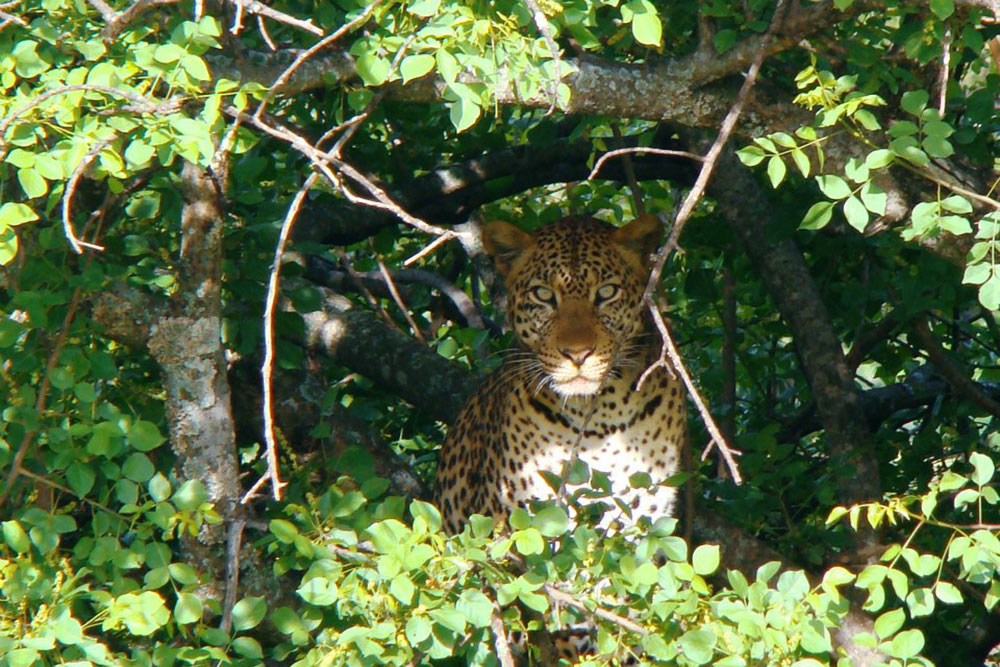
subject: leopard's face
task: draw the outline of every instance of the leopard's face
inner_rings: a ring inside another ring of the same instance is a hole
[[[606,376],[626,360],[635,349],[637,336],[643,332],[642,296],[648,277],[648,257],[660,238],[660,225],[656,218],[647,215],[619,229],[590,217],[574,216],[560,220],[530,235],[504,223],[494,223],[485,230],[484,243],[505,277],[508,290],[510,319],[525,356],[512,361],[514,368],[531,374],[538,387],[546,384],[563,396],[591,395],[599,391]]]

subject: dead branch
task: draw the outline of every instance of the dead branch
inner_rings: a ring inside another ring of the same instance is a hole
[[[84,247],[102,252],[105,248],[102,246],[82,241],[75,234],[72,221],[72,202],[80,178],[87,167],[108,144],[115,138],[111,137],[98,142],[86,153],[75,168],[67,182],[62,200],[62,217],[64,233],[70,245],[77,254],[82,254]]]
[[[275,21],[309,32],[320,37],[324,35],[323,30],[314,24],[311,19],[303,20],[280,11],[254,0],[229,0],[237,9],[237,18],[244,11],[250,14],[268,18]],[[231,29],[232,34],[238,34],[241,27],[240,21],[234,18],[234,24]]]
[[[704,157],[701,169],[696,180],[675,217],[672,231],[667,241],[655,254],[649,279],[643,298],[661,335],[663,343],[659,359],[649,366],[639,378],[638,387],[657,368],[665,368],[669,373],[672,366],[681,372],[710,434],[730,468],[735,482],[739,484],[741,478],[730,449],[685,370],[655,300],[667,257],[676,247],[681,233],[695,206],[703,195],[716,163],[734,128],[748,99],[768,50],[770,39],[781,24],[786,0],[778,0],[771,22],[734,103],[719,129],[718,136]],[[677,359],[672,365],[668,360],[668,355]],[[702,457],[708,456],[708,447]]]

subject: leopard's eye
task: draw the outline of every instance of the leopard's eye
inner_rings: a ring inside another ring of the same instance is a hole
[[[609,301],[615,298],[619,294],[621,287],[615,284],[605,284],[598,289],[595,300],[595,304],[601,304]]]
[[[552,290],[543,286],[537,286],[531,289],[532,296],[538,301],[550,305],[555,305],[555,296]]]

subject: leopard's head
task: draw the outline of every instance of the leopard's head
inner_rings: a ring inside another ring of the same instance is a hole
[[[643,328],[642,297],[650,271],[649,258],[661,239],[662,229],[658,218],[646,214],[620,228],[587,216],[568,216],[531,234],[503,222],[493,222],[484,229],[483,244],[507,283],[510,320],[521,345],[529,354],[526,359],[512,361],[526,371],[538,373],[538,380],[564,396],[591,395],[599,390],[605,377],[627,358]]]

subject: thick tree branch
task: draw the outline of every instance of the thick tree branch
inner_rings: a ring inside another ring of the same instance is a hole
[[[871,435],[865,422],[860,399],[839,340],[835,334],[825,307],[802,254],[790,237],[774,239],[769,231],[774,209],[749,173],[730,150],[721,157],[710,193],[719,204],[746,250],[757,272],[780,311],[792,334],[804,373],[808,378],[827,441],[840,473],[836,476],[840,502],[847,505],[882,498],[876,458],[870,455]],[[874,557],[879,549],[875,534],[860,534],[860,558]]]
[[[449,225],[464,222],[472,212],[483,204],[523,192],[531,188],[554,183],[584,180],[590,175],[587,163],[595,151],[592,141],[560,139],[546,145],[522,145],[503,149],[460,163],[439,168],[398,187],[393,194],[398,204],[421,218],[438,225]],[[322,195],[304,205],[303,219],[293,234],[296,241],[311,241],[333,245],[346,245],[370,237],[383,228],[398,222],[392,214],[383,210],[356,206],[328,195]],[[696,163],[682,158],[642,154],[631,156],[638,180],[668,180],[681,185],[692,184],[697,172]],[[594,178],[626,182],[622,159],[613,159],[604,164]],[[678,148],[664,130],[654,141],[655,147]],[[625,137],[624,144],[629,147],[637,146],[637,137]]]

